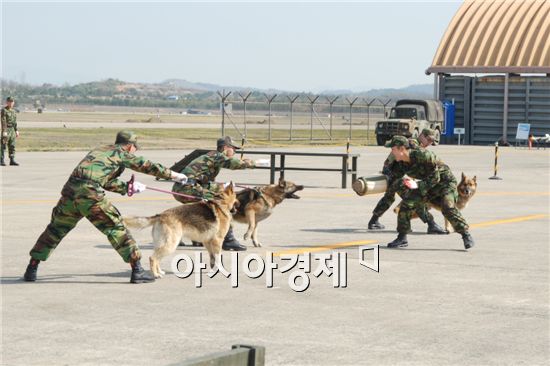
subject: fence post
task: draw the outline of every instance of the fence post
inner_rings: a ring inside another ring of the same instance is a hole
[[[348,138],[351,139],[352,137],[352,108],[355,102],[357,101],[358,97],[356,97],[352,100],[350,101],[346,96],[346,99],[350,106],[349,113],[350,116],[349,121],[350,125],[349,130],[349,134]]]
[[[297,99],[299,96],[300,95],[296,95],[293,99],[289,96],[287,96],[288,99],[290,103],[290,126],[289,137],[290,141],[292,141],[292,137],[293,119],[293,104]]]
[[[273,96],[268,96],[268,95],[264,93],[264,95],[266,98],[268,102],[269,107],[268,118],[268,138],[270,142],[272,140],[271,121],[271,116],[272,112],[271,111],[271,107],[272,101],[276,98],[277,94],[271,95]]]
[[[386,107],[392,100],[393,99],[389,99],[386,103],[382,102],[379,98],[378,101],[383,105],[384,115],[384,120],[387,119],[386,114]]]
[[[221,93],[218,90],[217,93],[221,98],[222,116],[221,136],[225,136],[225,101],[227,98],[231,93],[231,91],[226,94],[225,93],[225,89],[223,89]]]
[[[329,103],[330,105],[330,125],[329,129],[330,139],[332,140],[333,136],[332,138],[333,117],[333,104],[339,97],[337,96],[333,98],[325,97]]]
[[[364,100],[367,105],[367,139],[366,141],[368,146],[369,144],[370,126],[370,108],[371,104],[373,104],[376,99],[374,97],[369,103],[365,98]]]
[[[309,100],[311,105],[310,112],[310,141],[314,140],[313,139],[313,117],[314,105],[315,101],[320,97],[316,95],[314,99],[311,99],[308,95],[307,97]]]
[[[253,93],[249,91],[246,95],[246,96],[241,95],[241,94],[239,91],[238,93],[241,98],[243,101],[243,111],[244,131],[244,135],[247,136],[247,132],[246,113],[246,104],[247,100],[250,96]]]

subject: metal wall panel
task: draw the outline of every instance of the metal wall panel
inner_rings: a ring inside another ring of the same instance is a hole
[[[470,96],[471,81],[472,77],[462,76],[447,76],[442,78],[439,91],[439,97],[441,101],[445,100],[454,101],[455,109],[455,127],[466,127],[470,125],[470,104],[469,100]],[[451,139],[446,139],[442,141],[445,143],[454,143],[458,139],[455,138]],[[468,138],[466,134],[464,143],[469,143]]]
[[[465,143],[482,145],[495,143],[502,135],[504,103],[504,76],[492,76],[471,78],[471,92],[465,87],[469,80],[466,76],[455,75],[445,76],[440,91],[441,100],[455,98],[457,112],[456,121],[456,127],[466,127]],[[509,81],[508,111],[507,140],[511,143],[516,143],[517,123],[530,123],[532,135],[541,136],[550,132],[550,78],[535,76],[530,77],[510,76]],[[464,92],[459,96],[461,87]]]

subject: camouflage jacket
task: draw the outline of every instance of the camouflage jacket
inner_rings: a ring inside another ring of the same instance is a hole
[[[418,183],[419,192],[423,195],[425,195],[438,184],[447,184],[456,181],[449,167],[432,152],[422,148],[410,149],[410,161],[405,172],[409,177],[420,180]]]
[[[206,184],[209,182],[213,182],[219,173],[221,168],[225,168],[234,170],[239,169],[254,168],[255,166],[253,162],[245,160],[241,160],[235,157],[231,158],[220,152],[216,151],[211,151],[206,154],[200,156],[188,164],[181,172],[187,176],[189,180],[194,180],[200,184]]]
[[[390,180],[396,179],[400,178],[404,176],[409,164],[404,162],[396,162],[394,156],[391,152],[385,161],[382,169],[382,173],[387,176],[388,176]],[[417,138],[408,138],[411,149],[415,149],[420,148],[420,143]]]
[[[16,113],[13,109],[14,108],[7,108],[3,107],[1,110],[1,124],[2,132],[6,131],[9,128],[13,128],[16,132],[17,130]]]
[[[171,173],[170,169],[125,151],[120,145],[109,145],[96,148],[88,153],[73,171],[62,191],[62,195],[100,199],[104,196],[104,190],[115,192],[123,195],[127,193],[127,182],[117,179],[124,171],[127,168],[164,179],[171,179]]]

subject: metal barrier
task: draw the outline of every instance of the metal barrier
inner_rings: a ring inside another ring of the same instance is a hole
[[[233,345],[230,351],[219,352],[204,356],[199,357],[185,361],[181,363],[173,364],[172,366],[265,366],[265,347],[261,346],[243,345]]]
[[[270,167],[259,167],[255,169],[270,169],[270,184],[275,184],[275,173],[280,171],[280,177],[284,179],[285,170],[288,171],[332,171],[341,173],[341,188],[347,188],[347,175],[352,173],[352,183],[357,179],[357,160],[360,154],[339,153],[308,153],[294,152],[272,151],[245,151],[244,154],[270,155]],[[286,156],[299,156],[322,157],[336,157],[342,159],[341,168],[327,168],[303,167],[290,167],[286,166]],[[350,170],[348,163],[351,158],[352,162],[352,166]],[[276,157],[279,156],[279,163],[277,166]]]
[[[341,188],[347,188],[347,178],[348,174],[352,174],[352,184],[357,178],[357,161],[361,154],[339,153],[307,153],[295,152],[273,151],[249,151],[237,150],[238,153],[252,155],[270,155],[270,167],[257,167],[256,169],[270,169],[270,184],[275,184],[275,173],[280,171],[280,177],[284,178],[285,170],[304,171],[332,171],[341,173]],[[341,168],[323,168],[301,167],[290,167],[286,166],[286,156],[300,156],[323,157],[334,157],[342,159]],[[213,150],[196,149],[169,168],[180,173],[192,160],[201,155]],[[277,165],[276,157],[279,156],[279,164]],[[352,163],[350,169],[348,164],[350,159]]]

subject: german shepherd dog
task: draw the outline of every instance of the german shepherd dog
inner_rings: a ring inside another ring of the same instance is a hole
[[[246,240],[251,237],[254,247],[262,247],[258,239],[258,223],[266,219],[272,214],[272,210],[286,198],[293,199],[300,199],[295,193],[304,189],[303,185],[297,185],[290,181],[286,181],[280,177],[278,184],[274,184],[261,187],[256,187],[252,189],[246,189],[237,193],[237,197],[239,204],[237,211],[233,216],[234,220],[241,223],[248,224],[248,229],[243,237]]]
[[[468,177],[463,173],[462,173],[460,182],[457,187],[458,197],[457,201],[456,206],[459,210],[463,210],[468,204],[471,198],[475,195],[477,188],[477,179],[475,175],[472,179]],[[441,211],[441,206],[435,203],[430,202],[428,205],[428,209],[434,208]],[[452,227],[445,217],[445,228],[449,233],[453,231]],[[395,207],[394,211],[396,214],[399,212],[400,204]],[[416,218],[418,217],[415,212],[412,218]]]
[[[223,241],[229,229],[232,217],[238,203],[232,182],[224,189],[215,200],[181,205],[150,217],[127,217],[123,220],[128,227],[142,229],[152,225],[152,231],[154,251],[149,259],[151,271],[156,278],[161,278],[165,273],[160,267],[160,262],[162,258],[174,252],[183,236],[187,237],[194,241],[203,243],[209,254],[211,269],[219,258]]]

